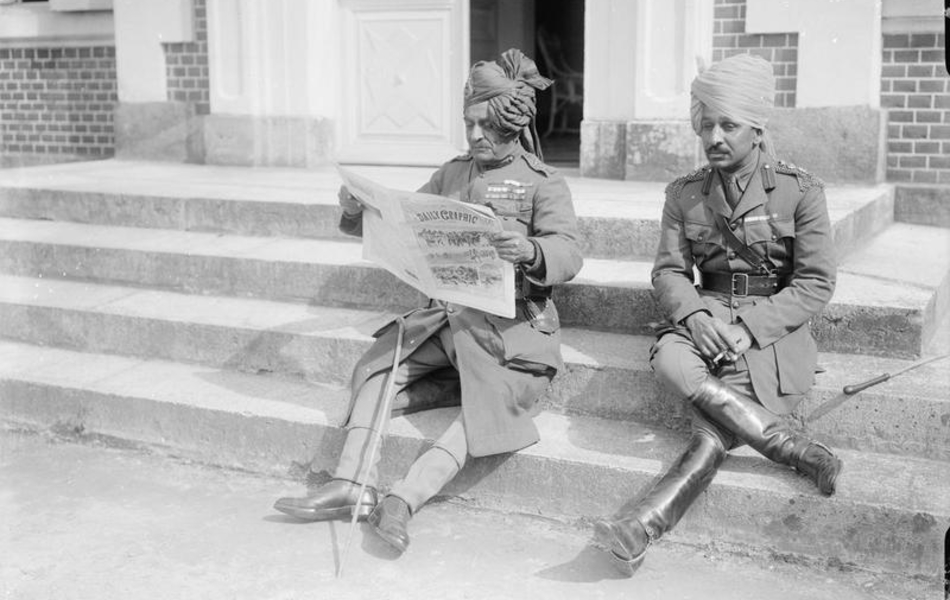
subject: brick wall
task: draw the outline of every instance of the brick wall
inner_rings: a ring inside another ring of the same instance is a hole
[[[950,184],[950,80],[944,66],[944,35],[932,33],[922,34],[887,34],[883,36],[883,57],[881,91],[881,105],[888,113],[887,180],[895,182],[934,183]]]
[[[0,155],[48,155],[52,158],[105,158],[114,155],[113,111],[117,98],[114,46],[78,47],[0,48]]]
[[[776,82],[775,105],[781,107],[794,107],[797,83],[798,33],[760,34],[745,34],[746,0],[715,0],[714,12],[713,61],[718,62],[725,58],[738,54],[746,53],[760,56],[772,63]]]
[[[206,6],[206,0],[194,0],[194,27],[195,41],[191,42],[164,44],[166,64],[168,99],[172,101],[187,102],[194,104],[196,113],[202,115],[210,113],[209,78]]]

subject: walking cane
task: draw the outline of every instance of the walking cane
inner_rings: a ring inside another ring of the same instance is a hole
[[[363,495],[367,486],[367,472],[373,463],[374,459],[382,440],[382,422],[390,412],[393,399],[396,374],[400,361],[405,324],[404,318],[400,316],[396,318],[397,328],[397,337],[392,366],[385,391],[382,409],[379,414],[379,423],[374,423],[373,435],[367,460],[364,464],[360,477],[361,483],[356,505],[353,510],[344,547],[337,570],[336,577],[341,577],[357,522]]]
[[[939,355],[921,360],[906,366],[892,373],[885,373],[863,382],[844,386],[840,394],[816,408],[806,419],[807,423],[813,421],[823,416],[832,410],[844,403],[849,397],[875,385],[882,383],[892,378],[932,362],[947,358],[950,354]]]

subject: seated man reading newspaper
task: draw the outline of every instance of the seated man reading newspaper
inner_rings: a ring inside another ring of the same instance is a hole
[[[347,434],[332,480],[301,498],[280,498],[274,508],[297,518],[314,521],[366,517],[378,535],[401,553],[409,546],[408,519],[457,475],[469,456],[479,457],[516,451],[538,442],[539,434],[533,420],[539,409],[539,398],[562,365],[558,315],[551,298],[551,286],[572,279],[582,266],[573,201],[564,177],[542,161],[535,124],[536,93],[552,83],[540,75],[534,62],[513,48],[494,62],[478,62],[472,67],[464,92],[464,118],[470,152],[445,163],[419,191],[490,208],[503,225],[489,240],[499,259],[514,264],[514,318],[509,318],[459,304],[434,299],[376,332],[376,341],[356,365],[352,378],[352,399],[344,424]],[[392,412],[382,410],[391,394],[399,394],[405,412],[454,404],[458,413],[445,432],[413,463],[403,478],[391,486],[383,499],[378,499],[378,454],[370,451],[378,437],[385,434]],[[342,232],[363,235],[363,206],[344,186],[340,194]],[[437,402],[413,391],[420,382],[438,382],[426,390],[440,389]]]

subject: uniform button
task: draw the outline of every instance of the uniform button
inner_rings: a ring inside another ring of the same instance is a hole
[[[447,313],[452,314],[455,312],[455,309],[451,307],[450,307],[448,308],[447,309]]]
[[[778,236],[773,234],[771,237],[772,241],[776,241],[778,238],[776,237]]]
[[[734,309],[738,309],[740,305],[740,303],[739,302],[734,300],[732,303],[732,308]]]
[[[738,226],[738,225],[737,221],[736,223],[730,223],[729,228],[734,231]]]
[[[728,251],[727,258],[730,260],[734,260],[736,257],[736,253],[732,251],[730,251],[729,253]]]

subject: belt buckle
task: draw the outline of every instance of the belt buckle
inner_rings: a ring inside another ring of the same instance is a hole
[[[749,275],[745,273],[733,273],[731,277],[731,292],[733,296],[741,297],[745,297],[748,295],[749,283]],[[741,292],[737,290],[737,287],[741,288]],[[741,285],[737,283],[741,281]]]

